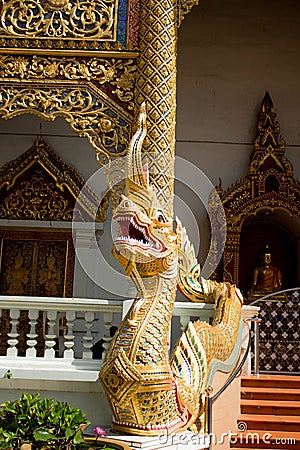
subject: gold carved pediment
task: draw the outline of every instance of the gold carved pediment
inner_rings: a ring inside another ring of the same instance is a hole
[[[285,142],[280,133],[280,125],[276,120],[276,115],[270,95],[267,91],[262,102],[261,110],[258,117],[257,136],[254,145],[254,150],[252,154],[248,173],[250,178],[254,178],[261,174],[267,175],[269,169],[273,168],[284,175],[281,179],[284,182],[289,181],[293,175],[293,169],[291,164],[284,155],[286,146]],[[269,162],[272,164],[265,164]]]
[[[285,156],[285,142],[280,133],[280,125],[276,119],[276,115],[270,95],[267,91],[262,103],[260,112],[258,116],[257,131],[257,136],[254,143],[254,149],[250,157],[250,162],[247,175],[230,186],[225,192],[220,188],[218,189],[226,214],[227,222],[228,226],[241,227],[244,218],[251,214],[255,214],[264,207],[271,211],[277,208],[288,210],[291,215],[297,215],[299,210],[300,194],[299,184],[293,178],[293,168],[291,163]]]
[[[100,209],[100,199],[85,183],[83,178],[74,167],[62,160],[40,136],[33,146],[16,159],[4,165],[0,170],[0,191],[2,200],[0,204],[0,219],[38,220],[61,221],[72,221],[74,208],[77,219],[101,221],[105,220],[105,215]]]

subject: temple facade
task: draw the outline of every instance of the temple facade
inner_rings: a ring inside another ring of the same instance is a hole
[[[141,104],[146,101],[148,133],[143,146],[144,159],[164,210],[180,217],[194,245],[205,276],[238,284],[248,304],[269,293],[298,287],[300,279],[300,147],[299,8],[296,1],[201,1],[164,1],[128,0],[99,2],[45,0],[24,2],[3,0],[0,9],[0,230],[1,254],[0,291],[2,318],[0,342],[0,375],[5,377],[8,369],[17,378],[29,380],[31,376],[18,368],[17,357],[48,358],[46,366],[37,365],[47,379],[47,364],[55,358],[63,358],[65,368],[74,357],[82,358],[87,384],[97,379],[97,358],[103,354],[135,291],[110,253],[115,230],[110,217],[124,186],[124,167],[128,143],[133,133]],[[275,349],[260,361],[264,371],[299,373],[298,298],[288,307],[289,351],[282,349],[280,353],[294,359],[283,365],[273,364]],[[267,288],[255,289],[254,275],[267,245],[280,276],[280,283],[266,282]],[[283,307],[272,322],[277,338],[269,336],[264,345],[277,341],[284,312]],[[184,306],[178,306],[177,317],[181,328],[185,326]],[[213,188],[220,201],[216,205],[211,194]],[[178,305],[185,300],[178,293]],[[199,314],[191,309],[190,316]],[[278,301],[290,301],[283,296]]]

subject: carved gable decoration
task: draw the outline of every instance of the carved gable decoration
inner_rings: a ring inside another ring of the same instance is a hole
[[[228,224],[240,224],[244,217],[250,213],[254,213],[260,208],[269,208],[280,207],[289,210],[291,214],[298,215],[300,203],[300,192],[299,183],[293,179],[293,168],[291,163],[285,156],[285,142],[280,133],[280,128],[279,123],[275,120],[276,116],[271,98],[267,91],[264,98],[258,118],[257,135],[254,145],[254,150],[250,158],[250,163],[248,173],[245,177],[239,180],[232,185],[224,192],[221,187],[218,188],[225,210]]]
[[[293,176],[293,169],[291,164],[284,155],[286,146],[284,140],[280,134],[280,128],[279,123],[275,120],[276,114],[274,110],[272,101],[268,92],[266,92],[258,119],[258,124],[257,137],[254,144],[254,150],[252,154],[248,174],[249,178],[257,190],[254,194],[260,195],[273,190],[276,192],[287,193],[289,184]]]
[[[300,205],[300,183],[293,178],[293,169],[292,165],[285,155],[286,144],[280,133],[280,126],[276,119],[276,115],[270,95],[267,91],[262,102],[261,110],[258,116],[257,135],[254,145],[254,149],[251,155],[248,173],[245,177],[237,181],[224,192],[220,184],[217,189],[224,207],[227,223],[227,234],[225,248],[223,256],[223,278],[228,281],[238,283],[239,254],[241,229],[245,220],[251,216],[264,215],[272,213],[279,210],[287,212],[290,216],[299,217]]]
[[[118,41],[120,46],[126,42],[126,25],[124,21],[128,7],[127,0],[123,0],[123,4],[120,8],[117,0],[108,0],[104,2],[100,0],[75,0],[71,2],[67,0],[3,0],[0,17],[0,36],[2,45],[6,43],[7,38],[15,38],[15,45],[22,44],[27,47],[41,46],[45,48],[74,49],[98,49],[101,42],[114,42]],[[37,42],[38,38],[43,42]]]
[[[98,196],[90,189],[86,188],[84,179],[71,165],[64,162],[50,147],[42,138],[37,138],[35,144],[18,158],[4,165],[0,170],[0,193],[1,197],[0,210],[0,219],[7,219],[66,221],[72,221],[73,213],[77,198],[80,192],[80,206],[76,205],[76,218],[84,220],[91,220],[102,221],[98,210],[100,203]]]

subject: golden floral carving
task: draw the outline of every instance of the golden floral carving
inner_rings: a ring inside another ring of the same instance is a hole
[[[86,0],[75,0],[71,2],[64,0],[44,0],[40,1],[34,0],[2,0],[1,22],[2,34],[27,37],[58,38],[73,38],[105,40],[115,40],[116,36],[116,21],[117,5],[115,1],[111,0],[102,1],[98,0],[84,1]]]
[[[100,85],[108,83],[115,87],[111,94],[116,94],[119,100],[126,103],[129,110],[134,109],[133,94],[136,70],[136,65],[133,59],[124,60],[120,59],[91,58],[79,61],[74,58],[56,58],[37,56],[30,57],[26,56],[16,56],[6,55],[0,57],[0,76],[4,78],[29,79],[33,80],[40,79],[53,79],[58,78],[68,80],[88,80]]]
[[[81,136],[87,137],[92,146],[96,148],[98,162],[102,164],[108,163],[111,156],[120,156],[126,154],[126,147],[131,129],[131,125],[128,116],[120,109],[115,112],[105,99],[101,100],[91,93],[84,83],[80,87],[75,88],[71,85],[66,84],[59,88],[51,85],[36,88],[31,84],[27,86],[23,84],[21,87],[8,86],[0,92],[0,114],[4,119],[8,119],[23,113],[34,113],[47,120],[55,120],[56,117],[63,116],[69,124],[73,131],[77,132]]]

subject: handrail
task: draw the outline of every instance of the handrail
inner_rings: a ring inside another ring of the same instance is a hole
[[[263,301],[267,301],[269,297],[270,297],[281,294],[289,292],[294,291],[294,292],[300,290],[300,287],[295,287],[297,288],[290,288],[279,291],[276,291],[268,294],[253,301],[248,304],[249,306],[253,306],[259,302]]]
[[[212,406],[214,402],[228,387],[233,381],[240,373],[249,353],[251,345],[251,327],[249,327],[248,341],[246,349],[242,359],[234,371],[230,375],[224,384],[217,393],[210,397],[210,393],[213,389],[209,386],[206,391],[207,395],[207,433],[209,437],[211,437],[212,429]],[[213,449],[212,448],[211,438],[209,444],[209,450]],[[248,321],[252,322],[256,318],[249,318]]]

